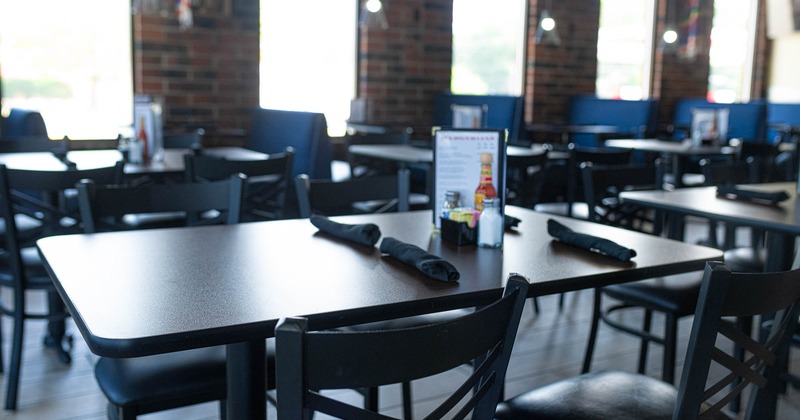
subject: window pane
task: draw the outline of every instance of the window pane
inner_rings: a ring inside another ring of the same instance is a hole
[[[597,96],[602,98],[634,100],[644,99],[649,96],[650,66],[652,59],[652,30],[654,5],[653,0],[602,0],[598,38],[598,53],[596,91]]]
[[[342,136],[346,129],[346,120],[349,116],[350,102],[355,94],[357,10],[357,3],[352,0],[307,0],[301,1],[261,0],[261,57],[260,80],[260,105],[265,108],[325,113],[331,136]]]
[[[451,89],[454,93],[465,94],[496,94],[521,95],[524,52],[524,36],[526,5],[524,0],[453,0],[453,56]]]
[[[130,2],[125,0],[83,0],[79,2],[46,0],[0,0],[0,62],[2,69],[3,112],[7,113],[11,107],[38,110],[43,114],[50,138],[60,138],[67,135],[73,138],[114,138],[124,127],[132,125],[132,70]]]
[[[753,35],[753,24],[751,18],[753,7],[753,0],[716,0],[714,4],[714,15],[711,36],[709,85],[708,90],[708,98],[713,101],[727,103],[739,101],[745,101],[749,99],[749,80],[752,74],[752,58],[754,43],[751,39]]]

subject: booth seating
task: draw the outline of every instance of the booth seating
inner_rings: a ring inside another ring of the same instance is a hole
[[[677,140],[690,137],[690,129],[692,122],[692,109],[729,109],[727,133],[727,139],[738,138],[744,141],[761,142],[765,138],[766,120],[766,104],[761,101],[753,101],[745,103],[712,103],[702,98],[696,99],[689,98],[680,100],[676,103],[673,116],[674,134]]]
[[[792,137],[800,135],[800,103],[767,103],[766,108],[766,127],[767,133],[766,138],[768,143],[793,142],[798,141]]]
[[[568,108],[568,125],[576,125],[617,126],[619,130],[615,137],[624,136],[638,138],[643,138],[656,132],[658,101],[654,100],[626,100],[602,99],[592,95],[571,97]],[[593,147],[598,146],[596,135],[588,133],[574,133],[570,140],[580,146],[588,146]]]
[[[433,126],[454,127],[454,107],[462,106],[467,107],[476,107],[480,109],[479,127],[463,127],[466,128],[485,128],[508,129],[508,144],[517,144],[527,142],[527,140],[519,138],[524,134],[523,105],[523,98],[519,96],[499,95],[467,95],[453,94],[448,92],[437,94],[434,101],[434,111]]]

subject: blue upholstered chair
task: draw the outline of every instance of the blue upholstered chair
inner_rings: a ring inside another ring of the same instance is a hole
[[[605,99],[597,98],[593,94],[571,97],[568,107],[568,125],[584,125],[613,126],[618,128],[617,136],[624,135],[637,138],[642,138],[655,132],[657,119],[658,101],[654,100],[627,100]],[[580,146],[597,146],[598,140],[596,134],[586,133],[575,133],[570,137],[574,143]]]
[[[7,118],[2,118],[2,135],[4,139],[15,139],[31,137],[47,137],[47,130],[46,125],[42,116],[38,111],[26,110],[12,107]]]
[[[482,107],[486,115],[484,115],[482,125],[489,128],[507,129],[509,134],[508,139],[511,144],[520,141],[520,137],[524,132],[523,109],[523,100],[520,96],[497,95],[463,95],[448,93],[437,93],[434,102],[434,112],[433,125],[445,127],[453,126],[453,106],[473,106]]]
[[[675,106],[673,117],[673,123],[676,129],[676,134],[679,139],[689,137],[688,130],[691,126],[692,120],[692,109],[708,108],[713,109],[729,109],[727,133],[727,139],[739,138],[745,141],[761,142],[765,137],[766,129],[766,104],[762,101],[753,101],[746,103],[712,103],[702,98],[696,99],[688,98],[679,100]]]
[[[327,124],[324,114],[308,112],[276,110],[259,108],[254,112],[252,127],[246,147],[250,149],[269,154],[282,152],[288,147],[292,147],[295,153],[293,164],[293,177],[303,173],[307,174],[313,179],[331,179],[332,148],[327,132]]]

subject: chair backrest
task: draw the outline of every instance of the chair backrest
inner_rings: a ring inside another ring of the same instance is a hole
[[[758,182],[754,164],[752,157],[744,161],[727,162],[719,163],[709,159],[704,159],[699,162],[704,179],[704,185],[709,186],[716,186],[724,184],[736,184],[753,183]]]
[[[400,211],[409,211],[409,169],[402,169],[395,175],[354,178],[339,182],[312,179],[303,173],[295,178],[295,184],[300,217],[309,217],[313,214],[318,214],[330,216],[359,213],[379,213],[393,210]]]
[[[2,206],[7,209],[4,216],[11,216],[15,214],[22,214],[36,221],[39,226],[35,229],[27,229],[23,232],[16,232],[24,241],[20,243],[21,247],[32,246],[32,242],[42,237],[55,234],[80,232],[77,222],[79,217],[75,203],[69,199],[65,192],[74,189],[76,183],[83,179],[90,179],[99,184],[117,184],[121,182],[123,174],[123,162],[118,162],[115,166],[84,170],[71,169],[60,171],[30,170],[12,169],[0,164],[0,189],[2,196]],[[13,216],[6,223],[7,234],[11,234],[17,228]]]
[[[746,418],[770,418],[769,412],[774,413],[776,396],[782,384],[781,373],[785,368],[781,362],[781,352],[786,351],[800,313],[800,270],[774,273],[732,273],[721,263],[712,262],[706,265],[678,393],[678,402],[673,419],[712,418],[732,400],[746,390],[751,392]],[[762,318],[756,321],[756,340],[735,326],[730,317],[736,317],[751,322],[753,318]],[[730,353],[738,346],[747,352],[742,360]],[[762,334],[762,322],[773,315],[766,333]],[[708,380],[712,364],[716,373],[713,380]],[[706,404],[710,407],[698,415]]]
[[[241,173],[247,176],[248,181],[245,186],[243,202],[242,216],[245,221],[260,220],[271,220],[283,218],[287,194],[290,190],[294,153],[294,149],[288,147],[284,152],[271,154],[266,159],[250,160],[232,160],[206,154],[195,155],[191,154],[184,155],[185,173],[187,182],[202,182],[224,180],[235,174]]]
[[[660,225],[648,215],[646,210],[633,205],[620,203],[617,197],[620,192],[632,190],[649,190],[662,189],[665,169],[662,162],[658,160],[652,164],[600,165],[596,165],[592,162],[585,162],[581,164],[581,172],[583,183],[585,200],[588,206],[589,214],[589,220],[601,223],[642,231],[651,231],[657,234],[660,230]]]
[[[595,167],[609,165],[625,165],[631,163],[634,150],[630,149],[599,147],[592,147],[580,146],[574,143],[568,144],[569,156],[569,162],[567,176],[567,188],[570,201],[586,201],[581,172],[580,165],[586,162],[591,162]]]
[[[7,118],[0,118],[0,124],[2,124],[2,134],[4,138],[11,139],[34,137],[40,137],[47,138],[48,134],[45,122],[40,112],[36,111],[16,108],[11,108]]]
[[[188,225],[194,225],[220,223],[239,223],[243,187],[246,177],[240,174],[234,174],[228,180],[203,183],[187,183],[149,184],[141,186],[107,185],[98,185],[90,180],[82,180],[77,184],[79,205],[84,232],[89,233],[104,231],[129,230],[137,228],[121,221],[124,216],[134,214],[185,212]],[[208,211],[213,211],[217,217],[206,217]]]
[[[249,138],[246,143],[247,148],[269,154],[282,152],[288,147],[292,147],[295,152],[292,174],[293,177],[303,173],[315,179],[331,179],[332,145],[327,133],[327,126],[324,114],[307,112],[275,110],[259,108],[254,112],[252,127]]]
[[[345,332],[323,331],[309,332],[308,320],[301,318],[282,319],[276,328],[276,378],[280,396],[278,400],[278,419],[309,419],[315,411],[341,418],[386,418],[334,400],[320,394],[321,390],[332,389],[371,387],[414,380],[450,370],[469,362],[475,363],[472,375],[455,389],[452,396],[430,413],[426,418],[464,419],[471,411],[476,419],[492,418],[500,394],[528,287],[527,279],[513,273],[509,278],[503,297],[497,301],[468,315],[442,322],[409,328],[374,331],[351,331]]]
[[[507,204],[517,205],[527,207],[532,207],[541,195],[541,191],[544,180],[545,168],[548,161],[548,149],[545,149],[544,153],[533,155],[519,156],[521,155],[508,155],[506,158],[506,186],[508,193],[506,200]]]
[[[163,138],[164,148],[169,149],[197,149],[202,147],[203,143],[203,137],[206,131],[202,129],[198,129],[190,132],[180,133],[164,133]]]

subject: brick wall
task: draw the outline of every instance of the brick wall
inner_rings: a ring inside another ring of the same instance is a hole
[[[452,0],[395,0],[384,2],[388,18],[389,29],[371,28],[362,28],[360,33],[358,95],[367,98],[367,120],[373,124],[396,126],[412,126],[416,137],[429,138],[433,111],[433,99],[436,93],[449,90],[452,58]]]
[[[149,95],[162,98],[165,131],[176,131],[200,127],[211,130],[248,129],[253,109],[259,105],[259,13],[258,0],[237,0],[230,2],[211,2],[215,7],[194,11],[194,26],[183,31],[179,28],[174,10],[167,10],[165,14],[144,15],[138,14],[133,17],[134,39],[134,92]]]
[[[597,36],[599,25],[599,0],[562,0],[551,2],[550,14],[557,22],[557,29],[561,41],[560,45],[535,44],[535,38],[540,12],[549,6],[544,0],[530,0],[529,13],[529,26],[527,43],[525,98],[526,107],[525,118],[527,122],[546,123],[560,123],[565,121],[567,104],[570,96],[595,93],[597,45]]]
[[[259,38],[259,0],[228,0],[209,3],[220,5],[215,8],[195,11],[195,26],[181,32],[173,10],[165,16],[134,16],[135,93],[163,97],[166,130],[175,130],[197,127],[220,130],[249,128],[251,111],[258,106]],[[413,127],[417,137],[429,138],[434,94],[449,90],[452,34],[452,0],[393,0],[385,2],[389,29],[361,29],[358,59],[359,68],[358,93],[367,100],[368,122],[375,124]],[[599,0],[560,0],[552,2],[551,14],[557,19],[561,45],[536,45],[534,41],[539,14],[546,4],[545,0],[530,0],[526,63],[525,118],[527,122],[562,122],[570,96],[595,93],[597,33],[599,21]],[[709,66],[708,49],[713,0],[701,0],[698,21],[697,55],[690,58],[674,52],[658,51],[654,64],[653,96],[661,100],[661,121],[670,121],[675,101],[682,97],[702,97],[706,95]],[[761,26],[754,79],[754,98],[763,97],[766,61],[769,44]],[[666,0],[658,0],[662,26]],[[679,0],[685,17],[687,0]]]

